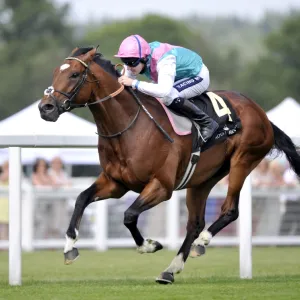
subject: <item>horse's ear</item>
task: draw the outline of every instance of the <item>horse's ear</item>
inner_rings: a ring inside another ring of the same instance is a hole
[[[92,49],[85,54],[84,54],[82,58],[84,60],[82,61],[88,62],[92,60],[97,51],[97,48],[94,48]]]
[[[69,56],[71,56],[80,48],[77,47],[75,48],[74,48]]]

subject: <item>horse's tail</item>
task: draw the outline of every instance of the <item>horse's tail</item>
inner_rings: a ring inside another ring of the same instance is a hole
[[[300,179],[300,156],[297,152],[297,148],[296,146],[288,135],[286,134],[279,128],[271,122],[272,127],[273,129],[275,142],[274,147],[280,152],[284,152],[286,156],[286,157],[290,164],[292,169],[293,169]]]

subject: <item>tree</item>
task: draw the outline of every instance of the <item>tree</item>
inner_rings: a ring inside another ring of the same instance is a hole
[[[299,71],[300,67],[300,58],[299,54],[300,50],[300,13],[288,17],[279,30],[269,35],[265,42],[267,50],[265,54],[260,57],[257,61],[249,65],[249,70],[244,76],[241,85],[244,85],[244,91],[248,94],[266,109],[269,109],[288,96],[292,97],[300,101],[300,88],[299,84],[300,80],[300,75]]]
[[[132,34],[139,34],[149,41],[160,41],[189,48],[199,53],[208,62],[216,60],[217,54],[215,49],[211,47],[209,42],[203,39],[201,35],[189,29],[185,23],[168,17],[150,14],[140,18],[127,20],[115,21],[112,23],[88,30],[82,41],[83,44],[94,45],[98,42],[100,46],[100,51],[107,57],[113,60],[113,62],[120,62],[112,56],[117,52],[117,51],[122,40],[126,37]]]
[[[0,5],[0,75],[1,79],[0,84],[0,119],[1,119],[32,103],[41,97],[45,88],[51,83],[52,71],[56,62],[61,61],[64,56],[72,47],[72,29],[66,23],[66,16],[68,9],[67,5],[56,7],[48,0],[3,0]]]

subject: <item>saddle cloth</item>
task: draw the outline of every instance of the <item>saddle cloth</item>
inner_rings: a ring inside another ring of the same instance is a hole
[[[223,98],[212,92],[206,91],[206,92],[189,100],[195,104],[219,124],[219,128],[210,139],[210,140],[203,144],[201,151],[202,152],[208,149],[217,143],[224,141],[227,137],[235,134],[241,127],[241,122],[229,101],[224,96]],[[158,99],[165,111],[176,134],[181,135],[187,135],[192,134],[193,138],[193,147],[192,152],[195,152],[199,147],[199,132],[197,128],[199,126],[185,116],[181,116],[171,110],[167,107]]]

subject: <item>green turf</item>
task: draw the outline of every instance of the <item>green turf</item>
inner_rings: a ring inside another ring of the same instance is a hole
[[[141,255],[132,250],[110,250],[104,253],[99,253],[92,251],[80,250],[80,258],[72,265],[66,267],[63,263],[63,254],[58,251],[42,251],[23,254],[23,285],[19,287],[9,287],[8,282],[8,254],[0,251],[0,300],[7,299],[17,300],[22,299],[65,299],[89,299],[140,299],[154,300],[163,299],[202,299],[300,299],[300,247],[282,248],[271,248],[254,248],[253,253],[253,280],[239,280],[239,254],[237,248],[208,248],[207,254],[200,258],[188,260],[183,272],[175,277],[175,284],[166,286],[156,284],[154,280],[156,276],[168,266],[175,254],[174,252],[162,251],[152,254]]]

